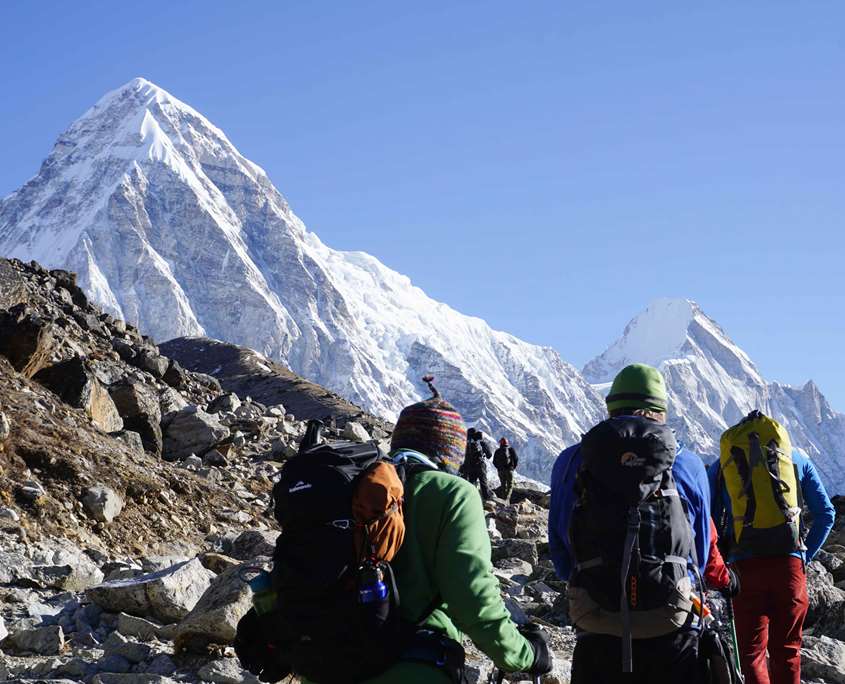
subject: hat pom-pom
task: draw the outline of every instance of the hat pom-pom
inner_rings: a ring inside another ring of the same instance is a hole
[[[430,374],[426,374],[428,375],[423,376],[422,381],[426,383],[432,393],[431,399],[438,398],[440,397],[440,393],[433,384],[434,376]]]

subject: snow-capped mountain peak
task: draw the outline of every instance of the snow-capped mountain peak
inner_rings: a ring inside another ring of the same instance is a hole
[[[404,405],[428,395],[420,376],[433,371],[440,391],[461,410],[468,422],[496,435],[505,434],[523,451],[526,474],[547,479],[551,460],[564,445],[573,443],[604,412],[601,399],[588,383],[553,350],[529,344],[429,298],[406,277],[392,271],[367,254],[334,251],[307,230],[260,168],[243,157],[220,130],[189,106],[145,79],[135,79],[105,96],[64,132],[35,178],[0,203],[0,253],[77,271],[81,284],[98,304],[162,340],[185,335],[206,335],[248,346],[386,417],[393,417]]]
[[[812,457],[827,483],[836,491],[845,491],[845,461],[843,448],[845,433],[845,416],[832,410],[814,383],[809,382],[799,389],[766,381],[746,353],[693,301],[681,299],[662,299],[654,302],[628,324],[621,337],[602,354],[584,367],[583,374],[598,389],[606,390],[616,373],[629,363],[646,363],[660,368],[666,381],[669,395],[669,421],[683,441],[710,460],[718,455],[718,440],[724,430],[755,409],[764,411],[784,424],[789,430],[795,445]]]
[[[717,351],[722,363],[730,366],[732,372],[739,372],[762,383],[762,379],[748,355],[732,341],[716,322],[704,314],[698,304],[688,299],[663,298],[654,301],[627,324],[621,337],[602,354],[584,367],[584,375],[595,384],[610,382],[618,371],[630,363],[645,363],[656,366],[667,360],[695,359]]]

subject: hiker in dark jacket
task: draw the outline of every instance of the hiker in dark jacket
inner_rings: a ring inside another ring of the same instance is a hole
[[[513,487],[513,474],[518,466],[518,457],[516,451],[510,446],[506,437],[500,439],[499,446],[493,456],[493,464],[496,468],[498,473],[500,484],[498,492],[499,497],[509,502]]]
[[[486,461],[493,457],[490,449],[484,440],[482,432],[471,427],[467,433],[467,442],[464,460],[459,473],[472,485],[478,484],[480,488],[482,499],[487,502],[493,495],[488,483],[486,465]]]
[[[799,488],[798,507],[803,502],[812,514],[812,524],[802,543],[798,541],[794,550],[766,551],[758,541],[754,550],[734,539],[734,523],[748,529],[739,515],[734,519],[731,499],[720,462],[716,460],[708,469],[713,499],[713,515],[717,522],[725,521],[720,527],[728,549],[726,557],[741,581],[743,589],[734,602],[735,620],[741,665],[748,684],[800,684],[802,631],[809,604],[806,580],[805,565],[812,560],[824,543],[834,523],[835,510],[813,463],[797,451],[791,451],[794,479]],[[759,509],[766,504],[758,499],[754,505]]]
[[[690,612],[686,623],[681,627],[656,637],[633,639],[633,673],[623,674],[618,654],[622,649],[622,638],[608,634],[579,630],[573,655],[571,684],[614,684],[625,682],[641,684],[670,683],[691,683],[700,681],[697,647],[698,638],[697,623],[694,614]],[[553,468],[549,528],[550,554],[559,578],[569,581],[575,570],[575,560],[570,541],[569,530],[576,502],[576,478],[582,461],[581,444],[566,449],[558,458]],[[703,576],[710,549],[710,504],[707,477],[701,458],[679,445],[671,470],[677,491],[686,511],[693,538],[696,560],[686,559],[690,567],[695,564]],[[625,368],[616,376],[606,401],[610,417],[635,415],[665,424],[668,401],[665,384],[659,371],[649,366],[636,364]],[[690,571],[690,583],[696,573]]]
[[[438,468],[415,473],[406,482],[404,500],[405,539],[393,565],[401,598],[401,617],[411,625],[434,606],[422,624],[460,643],[464,633],[500,668],[508,672],[525,671],[538,675],[551,671],[552,661],[546,635],[533,625],[519,627],[513,622],[500,594],[499,582],[492,573],[491,550],[484,512],[476,488],[453,473],[465,451],[466,433],[461,416],[450,404],[436,395],[430,399],[407,407],[401,412],[392,436],[391,457],[395,463],[421,463]],[[402,661],[367,684],[432,684],[449,682],[448,678],[432,664]]]

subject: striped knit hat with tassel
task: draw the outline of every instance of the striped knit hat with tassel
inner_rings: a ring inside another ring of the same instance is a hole
[[[433,384],[433,376],[428,375],[422,378],[432,392],[432,397],[424,401],[407,406],[401,411],[392,435],[391,450],[406,448],[417,451],[452,468],[459,467],[464,457],[467,438],[467,431],[461,415],[457,411],[449,402],[442,398]]]

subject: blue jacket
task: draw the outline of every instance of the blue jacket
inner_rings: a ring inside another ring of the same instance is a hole
[[[810,460],[797,451],[793,451],[792,458],[797,467],[804,503],[812,514],[813,522],[805,540],[806,552],[797,551],[791,554],[808,562],[812,560],[827,538],[835,522],[835,510],[821,480],[817,470]],[[724,511],[731,517],[731,503],[723,481],[719,484],[719,460],[707,467],[712,499],[713,515],[716,521],[720,520]],[[738,556],[731,554],[726,560],[733,562],[748,556]],[[732,534],[730,526],[726,534]]]
[[[551,502],[549,514],[549,538],[550,554],[558,576],[564,580],[569,580],[574,562],[569,543],[568,528],[575,502],[574,486],[577,472],[582,460],[579,444],[567,449],[560,454],[553,468],[551,484]],[[710,547],[710,496],[706,470],[701,459],[689,450],[679,447],[672,473],[681,498],[685,504],[693,532],[699,570],[703,578]]]

